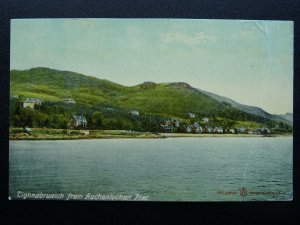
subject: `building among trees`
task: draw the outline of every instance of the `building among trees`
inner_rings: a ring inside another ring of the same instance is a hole
[[[82,127],[86,127],[87,125],[87,121],[85,117],[81,115],[82,116],[73,115],[73,116],[70,122],[70,127],[73,128]]]
[[[36,105],[41,105],[42,103],[40,99],[36,98],[28,98],[23,102],[22,103],[22,107],[25,108],[30,107],[28,108],[34,109]]]

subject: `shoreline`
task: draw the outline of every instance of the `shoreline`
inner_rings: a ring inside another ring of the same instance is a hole
[[[139,132],[128,132],[117,130],[90,130],[88,135],[78,134],[80,133],[77,129],[76,134],[67,134],[64,129],[56,129],[32,128],[32,134],[28,134],[20,132],[20,128],[10,128],[9,141],[27,140],[31,141],[36,140],[83,140],[106,139],[153,139],[176,138],[203,138],[212,137],[216,138],[225,137],[241,137],[245,138],[252,137],[293,137],[293,133],[281,134],[269,134],[265,135],[249,134],[224,134],[202,133],[195,134],[193,133],[161,133]],[[18,132],[15,131],[18,130]]]

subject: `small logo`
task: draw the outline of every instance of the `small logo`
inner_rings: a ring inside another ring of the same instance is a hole
[[[243,188],[240,188],[240,196],[245,197],[247,194],[247,189],[245,187],[241,187]]]

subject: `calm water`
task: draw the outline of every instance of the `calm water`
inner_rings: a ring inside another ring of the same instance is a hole
[[[292,200],[292,165],[293,137],[259,138],[223,138],[179,138],[157,139],[122,139],[59,141],[10,141],[9,173],[10,179],[9,183],[10,195],[12,199],[19,199],[17,192],[28,193],[43,193],[54,194],[63,193],[66,199],[69,193],[86,196],[89,192],[93,195],[119,195],[134,196],[138,194],[153,201],[238,201],[261,200]],[[247,193],[243,192],[246,196],[241,196],[240,189],[244,187]]]

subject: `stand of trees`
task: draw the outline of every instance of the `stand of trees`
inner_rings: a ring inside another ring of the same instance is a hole
[[[92,106],[76,104],[65,104],[61,102],[43,102],[42,106],[37,106],[33,109],[29,108],[22,108],[17,99],[11,99],[10,104],[10,118],[9,122],[11,127],[39,127],[63,129],[68,128],[73,115],[83,115],[87,120],[87,129],[127,130],[144,131],[156,132],[160,131],[160,123],[165,119],[170,119],[165,117],[157,115],[140,113],[140,116],[133,116],[129,114],[127,110],[112,108],[101,106]],[[198,113],[199,118],[194,118],[188,121],[182,121],[182,124],[191,124],[200,121],[202,117],[206,116],[210,117],[209,123],[204,125],[215,126],[220,126],[225,129],[234,127],[237,120],[242,121],[254,121],[266,124],[270,128],[274,128],[273,131],[279,133],[292,132],[292,127],[284,123],[280,123],[236,110],[226,109],[220,112],[210,115],[207,113]],[[217,116],[224,118],[222,119],[217,119]]]
[[[125,110],[120,110],[114,109],[113,111],[105,110],[107,108],[95,107],[91,107],[84,105],[77,105],[49,102],[44,102],[41,106],[37,106],[33,109],[29,108],[24,108],[19,104],[17,100],[11,100],[10,105],[10,118],[9,122],[11,127],[39,127],[63,129],[67,129],[71,120],[73,115],[83,115],[87,120],[87,129],[111,129],[145,131],[159,131],[159,124],[162,119],[161,117],[157,116],[140,115],[139,117],[132,116]]]

